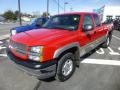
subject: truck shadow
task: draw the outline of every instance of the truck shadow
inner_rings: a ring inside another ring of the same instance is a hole
[[[50,78],[42,80],[39,80],[37,84],[35,86],[33,90],[39,90],[40,87],[42,82],[51,82],[55,81],[55,78],[53,77]]]
[[[53,77],[46,79],[40,81],[47,82],[51,82],[56,80],[55,77]]]
[[[101,48],[99,47],[97,47],[97,48],[93,50],[81,57],[80,58],[81,62],[82,61],[87,58],[91,56],[93,54],[98,50]]]

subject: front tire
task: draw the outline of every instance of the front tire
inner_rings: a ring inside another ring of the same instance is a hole
[[[58,63],[57,71],[56,76],[56,78],[57,80],[62,82],[67,80],[72,76],[74,72],[76,67],[75,63],[75,59],[73,54],[71,53],[67,53],[61,57]]]

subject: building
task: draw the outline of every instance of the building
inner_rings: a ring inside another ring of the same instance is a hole
[[[2,22],[6,19],[4,17],[0,16],[0,22]]]
[[[102,7],[98,9],[95,9],[92,11],[98,13],[101,17],[101,21],[104,22],[108,19],[112,19],[110,20],[115,19],[119,17],[120,19],[120,6],[102,6]]]
[[[30,22],[31,20],[31,18],[24,16],[20,18],[23,20],[21,21]]]

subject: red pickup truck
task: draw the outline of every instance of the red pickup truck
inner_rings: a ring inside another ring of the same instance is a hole
[[[31,75],[35,76],[39,79],[44,79],[52,77],[56,77],[59,81],[64,81],[70,78],[74,72],[76,67],[78,67],[80,63],[80,57],[84,55],[94,49],[98,46],[101,46],[107,48],[109,45],[111,40],[112,34],[112,24],[103,25],[101,23],[98,15],[94,13],[83,12],[79,12],[75,13],[71,13],[63,14],[52,16],[44,26],[40,29],[33,30],[24,32],[11,36],[10,39],[9,45],[7,49],[7,54],[11,61],[18,65],[22,71],[23,70],[24,71]]]

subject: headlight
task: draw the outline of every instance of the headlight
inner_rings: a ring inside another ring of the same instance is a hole
[[[35,46],[37,47],[31,47],[30,51],[36,53],[40,53],[41,49],[41,47],[39,46]]]
[[[15,29],[11,30],[11,35],[15,35],[17,33]]]
[[[43,47],[41,46],[37,46],[35,47],[31,47],[29,53],[28,57],[30,60],[37,61],[42,61],[42,55]]]

